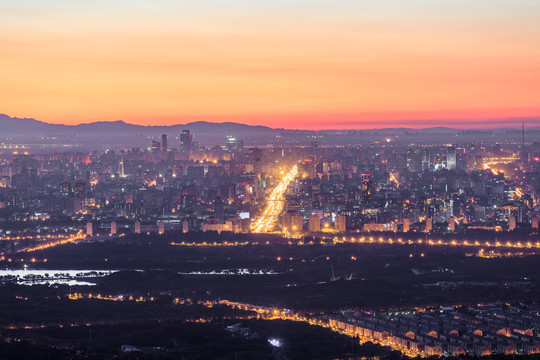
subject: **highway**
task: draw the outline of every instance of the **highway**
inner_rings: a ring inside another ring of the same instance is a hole
[[[285,174],[277,186],[272,191],[268,197],[266,205],[262,213],[251,226],[251,231],[255,233],[263,233],[272,231],[277,223],[278,217],[283,210],[285,197],[285,193],[291,181],[296,178],[298,171],[298,167],[296,164],[289,172]]]

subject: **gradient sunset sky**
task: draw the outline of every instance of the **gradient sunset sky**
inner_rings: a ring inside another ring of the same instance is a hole
[[[524,117],[530,126],[540,126],[540,0],[288,0],[151,0],[91,0],[0,0],[0,112],[15,117],[32,117],[46,122],[72,124],[117,120],[146,125],[164,125],[201,120],[238,122],[299,129],[451,126],[470,127],[518,126]]]

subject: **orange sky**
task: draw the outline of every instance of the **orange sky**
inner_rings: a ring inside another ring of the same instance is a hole
[[[130,123],[164,125],[198,120],[229,121],[289,128],[368,128],[390,126],[418,127],[433,126],[481,127],[517,125],[525,116],[529,125],[540,125],[540,3],[536,0],[492,1],[439,0],[391,0],[378,5],[367,1],[338,0],[330,1],[285,0],[229,1],[208,0],[189,4],[168,0],[147,1],[99,0],[89,2],[21,0],[0,6],[0,113],[66,124],[120,119]]]

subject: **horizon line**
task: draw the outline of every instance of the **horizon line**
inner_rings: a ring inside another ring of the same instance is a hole
[[[443,128],[451,130],[483,130],[506,129],[514,129],[518,130],[527,125],[527,120],[534,125],[528,128],[540,128],[540,116],[507,117],[475,119],[469,118],[459,118],[405,119],[373,120],[369,121],[370,124],[380,122],[389,122],[393,123],[400,122],[408,122],[408,124],[382,127],[375,127],[353,128],[349,127],[339,128],[323,128],[317,129],[295,128],[276,127],[259,123],[251,124],[239,121],[228,121],[196,120],[198,116],[192,117],[196,119],[185,123],[159,124],[144,125],[136,122],[130,122],[121,119],[113,120],[99,120],[87,122],[82,121],[78,123],[49,122],[30,117],[14,117],[0,112],[0,117],[3,116],[15,120],[32,120],[43,124],[73,127],[84,125],[122,123],[128,125],[149,128],[181,126],[187,126],[196,123],[219,124],[229,124],[242,125],[252,127],[265,127],[272,130],[301,131],[356,131],[393,130],[401,129],[410,130],[422,130],[439,128]],[[464,122],[477,126],[464,128],[458,127],[452,127],[443,125],[423,126],[419,123],[424,123],[429,121]],[[345,124],[352,124],[363,122],[359,120],[357,121],[335,121],[332,123]],[[204,118],[221,117],[226,116],[204,116]],[[500,124],[488,124],[492,121]]]

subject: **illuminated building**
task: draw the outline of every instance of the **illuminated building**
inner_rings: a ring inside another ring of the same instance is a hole
[[[182,232],[185,233],[189,232],[189,222],[186,220],[185,219],[182,223]]]
[[[451,232],[455,232],[455,226],[456,222],[454,217],[450,217],[448,221],[449,227],[448,225],[448,230]]]
[[[447,152],[447,169],[451,170],[455,170],[456,168],[456,147],[454,146],[449,146]]]
[[[433,229],[433,218],[431,217],[427,218],[426,217],[426,221],[425,232],[431,232]]]
[[[92,222],[88,222],[86,226],[86,235],[91,237],[92,235],[93,237],[93,226]]]
[[[117,233],[117,223],[114,221],[111,222],[111,227],[110,234],[112,235],[116,235]]]
[[[394,232],[397,231],[397,225],[394,221],[389,223],[367,223],[363,225],[363,231],[370,232],[379,232],[390,231]]]
[[[509,226],[508,230],[511,231],[515,230],[516,228],[516,218],[514,216],[510,216],[509,219]]]
[[[161,151],[161,145],[159,141],[153,140],[151,142],[151,151],[153,152],[157,152]]]
[[[335,219],[335,225],[334,223],[335,230],[337,230],[339,232],[345,232],[346,230],[347,217],[344,215],[338,215]]]
[[[136,221],[134,224],[134,233],[136,234],[140,234],[141,232],[141,225],[140,221]]]
[[[180,134],[180,145],[181,151],[186,152],[191,152],[192,148],[192,135],[191,135],[189,130],[183,130],[182,134]]]
[[[236,147],[236,138],[232,137],[233,136],[228,136],[227,139],[226,147],[229,151],[233,151]]]
[[[366,177],[362,182],[361,189],[361,193],[362,203],[365,204],[369,203],[371,198],[371,185],[369,177]]]
[[[539,224],[538,220],[538,216],[536,215],[535,214],[532,218],[531,222],[532,228],[537,230],[538,228],[538,224]]]
[[[118,172],[120,177],[125,177],[125,169],[124,162],[123,158],[121,158],[118,165]]]
[[[302,231],[303,229],[302,216],[298,214],[295,214],[287,213],[283,216],[282,221],[282,227],[285,232],[293,233],[295,232]]]
[[[318,215],[314,214],[309,217],[308,230],[311,232],[320,232],[321,229],[320,224],[320,218]]]
[[[160,235],[165,233],[165,225],[164,221],[161,221],[161,219],[158,223],[158,234],[160,234]]]
[[[410,219],[406,218],[404,219],[403,220],[403,232],[409,232],[410,228]]]

